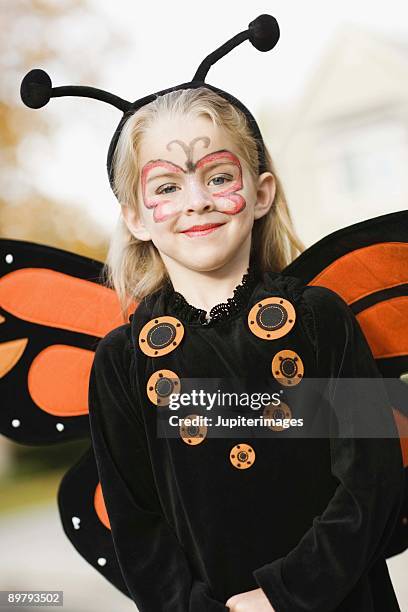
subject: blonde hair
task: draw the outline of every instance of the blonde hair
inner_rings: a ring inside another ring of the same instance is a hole
[[[255,138],[250,130],[244,113],[215,92],[203,86],[193,89],[177,90],[158,97],[134,113],[125,124],[118,141],[113,159],[114,190],[119,202],[138,211],[137,191],[140,169],[138,162],[140,147],[143,137],[154,121],[164,115],[187,114],[195,116],[207,116],[217,125],[222,127],[237,147],[253,179],[259,176],[258,152]],[[109,247],[102,274],[104,283],[115,290],[119,299],[123,317],[126,322],[129,307],[133,300],[137,302],[162,287],[169,279],[168,272],[156,247],[151,241],[140,240],[131,234],[121,213]],[[273,203],[268,213],[254,222],[251,245],[251,254],[261,272],[270,271],[279,272],[305,249],[295,231],[281,182],[276,172],[270,153],[266,149],[266,169],[275,175],[276,191]]]

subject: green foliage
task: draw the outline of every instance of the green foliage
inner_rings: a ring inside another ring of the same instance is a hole
[[[37,475],[43,472],[57,470],[65,471],[80,459],[89,447],[91,443],[89,439],[85,439],[39,447],[28,446],[17,444],[12,447],[13,459],[11,476],[14,478],[20,478],[29,475]]]

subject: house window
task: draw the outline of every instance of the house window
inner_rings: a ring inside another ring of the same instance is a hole
[[[369,198],[398,197],[408,192],[408,145],[407,130],[404,124],[390,119],[356,125],[351,124],[340,130],[326,130],[319,143],[319,162],[320,169],[325,175],[322,179],[326,186],[337,193],[348,197]]]

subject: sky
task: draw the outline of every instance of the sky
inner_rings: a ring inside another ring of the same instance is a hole
[[[247,28],[249,22],[264,12],[277,17],[281,32],[280,40],[272,51],[260,53],[247,40],[211,68],[206,81],[237,96],[256,116],[260,109],[280,107],[295,104],[324,53],[340,28],[355,25],[408,41],[408,6],[406,1],[392,0],[385,2],[362,0],[310,0],[306,2],[299,0],[221,2],[217,0],[208,0],[203,4],[184,0],[173,2],[158,0],[143,3],[135,0],[90,0],[101,17],[98,27],[98,35],[103,35],[103,24],[114,24],[125,44],[119,49],[112,47],[112,56],[106,57],[97,83],[87,83],[107,90],[131,101],[158,90],[190,80],[202,59],[230,37]],[[109,186],[106,170],[106,156],[110,140],[121,117],[120,111],[100,102],[81,98],[60,98],[53,100],[42,110],[59,119],[62,126],[56,131],[53,146],[39,147],[33,158],[33,168],[40,186],[50,195],[70,201],[85,209],[109,232],[116,221],[119,213],[119,206]],[[77,83],[61,81],[58,74],[52,76],[54,86]],[[92,37],[85,24],[81,35]],[[79,20],[75,25],[81,28]]]

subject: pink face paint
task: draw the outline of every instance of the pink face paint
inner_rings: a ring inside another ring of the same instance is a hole
[[[174,203],[169,199],[164,198],[163,194],[158,194],[154,196],[148,197],[146,193],[149,173],[150,173],[157,168],[163,168],[172,173],[181,174],[185,171],[181,167],[168,161],[159,159],[148,162],[143,168],[141,174],[141,178],[142,192],[144,204],[148,209],[153,209],[153,217],[155,222],[163,222],[174,215],[178,211],[174,209]]]
[[[144,205],[149,209],[153,209],[153,217],[155,222],[163,222],[180,212],[182,205],[179,198],[166,198],[164,194],[147,195],[147,185],[149,181],[149,175],[155,168],[162,168],[173,174],[180,176],[188,174],[196,174],[197,169],[204,169],[210,165],[216,166],[224,161],[229,163],[237,168],[238,176],[225,188],[210,194],[217,202],[219,210],[227,214],[237,214],[245,208],[246,202],[242,195],[236,193],[243,188],[242,169],[238,157],[228,150],[222,150],[208,154],[193,164],[189,152],[187,162],[187,170],[169,161],[160,159],[148,162],[143,168],[141,174],[141,182]],[[172,141],[169,145],[175,143],[180,145],[186,153],[193,149],[192,145],[197,141],[205,139],[207,137],[200,137],[191,142],[189,147],[180,141]],[[209,139],[206,139],[205,144],[209,145]],[[158,179],[162,178],[158,175]]]
[[[219,200],[223,208],[221,211],[227,214],[236,214],[242,211],[246,207],[246,202],[242,195],[236,193],[243,188],[242,175],[242,169],[239,159],[232,153],[228,151],[219,151],[207,155],[196,163],[196,168],[202,168],[211,163],[227,160],[238,169],[238,177],[234,180],[224,189],[213,193],[213,197]]]

